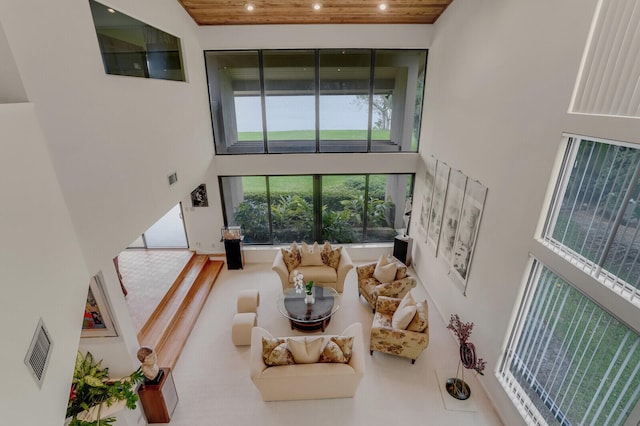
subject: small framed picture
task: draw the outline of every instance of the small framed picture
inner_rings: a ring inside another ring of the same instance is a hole
[[[81,338],[102,337],[114,337],[119,336],[113,322],[111,312],[102,288],[102,285],[98,276],[94,276],[90,281],[83,320]]]
[[[192,207],[208,207],[208,201],[206,188],[206,184],[201,184],[195,189],[191,192]]]

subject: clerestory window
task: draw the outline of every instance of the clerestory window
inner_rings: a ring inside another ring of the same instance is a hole
[[[332,49],[296,50],[210,51],[205,52],[216,154],[348,152],[417,152],[422,109],[427,50]]]

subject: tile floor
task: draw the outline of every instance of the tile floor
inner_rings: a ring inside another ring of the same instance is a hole
[[[126,299],[132,320],[137,331],[140,330],[167,291],[174,282],[194,252],[184,249],[128,249],[119,254],[119,267],[123,278],[123,282],[128,292]]]

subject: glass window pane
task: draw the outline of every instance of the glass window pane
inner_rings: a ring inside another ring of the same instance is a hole
[[[187,243],[184,225],[182,215],[181,205],[177,204],[159,220],[143,233],[147,248],[187,248]]]
[[[530,284],[535,288],[530,304],[521,318],[522,326],[517,336],[510,342],[500,374],[504,385],[508,388],[516,404],[523,406],[523,411],[532,413],[531,424],[587,424],[592,425],[623,424],[640,398],[640,337],[635,333],[540,263],[536,263]]]
[[[245,235],[244,242],[249,244],[254,243],[270,243],[269,217],[268,213],[266,177],[262,176],[248,176],[244,177],[221,177],[222,192],[224,197],[225,214],[228,226],[242,226]]]
[[[316,148],[315,67],[315,51],[263,51],[263,57],[268,148],[269,152],[277,153],[282,152],[315,152]]]
[[[271,206],[273,244],[280,244],[291,243],[292,241],[312,243],[315,239],[313,235],[313,176],[280,176],[278,177],[268,177]]]
[[[369,112],[369,90],[371,54],[369,50],[321,50],[320,55],[320,152],[367,152]]]
[[[422,95],[424,84],[424,77],[426,62],[426,51],[398,50],[377,50],[375,54],[374,89],[372,127],[372,151],[408,151],[417,152],[417,145],[422,107]]]
[[[549,221],[544,238],[566,258],[577,260],[584,270],[595,274],[603,282],[614,283],[625,290],[622,295],[632,300],[637,297],[640,277],[639,232],[640,209],[637,201],[640,196],[640,189],[638,185],[638,169],[640,165],[640,150],[626,146],[576,138],[571,141],[568,149]]]
[[[185,81],[185,76],[183,68],[180,39],[174,36],[138,20],[97,2],[90,0],[91,11],[103,60],[104,67],[107,74],[181,81]]]
[[[333,243],[354,243],[363,241],[364,225],[364,206],[366,179],[365,175],[327,175],[322,177],[322,241],[328,240]]]
[[[366,226],[366,241],[370,242],[387,241],[392,241],[397,233],[395,229],[400,229],[404,228],[404,208],[407,198],[406,193],[407,183],[412,175],[370,175],[368,185],[367,221]]]
[[[205,52],[215,144],[217,154],[252,153],[264,153],[264,146],[258,51],[244,51],[240,52],[226,51],[210,52]]]

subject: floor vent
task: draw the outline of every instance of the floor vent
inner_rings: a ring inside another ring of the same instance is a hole
[[[53,343],[46,328],[42,319],[39,320],[39,321],[28,351],[24,361],[39,387],[42,387],[42,385],[51,354]]]

